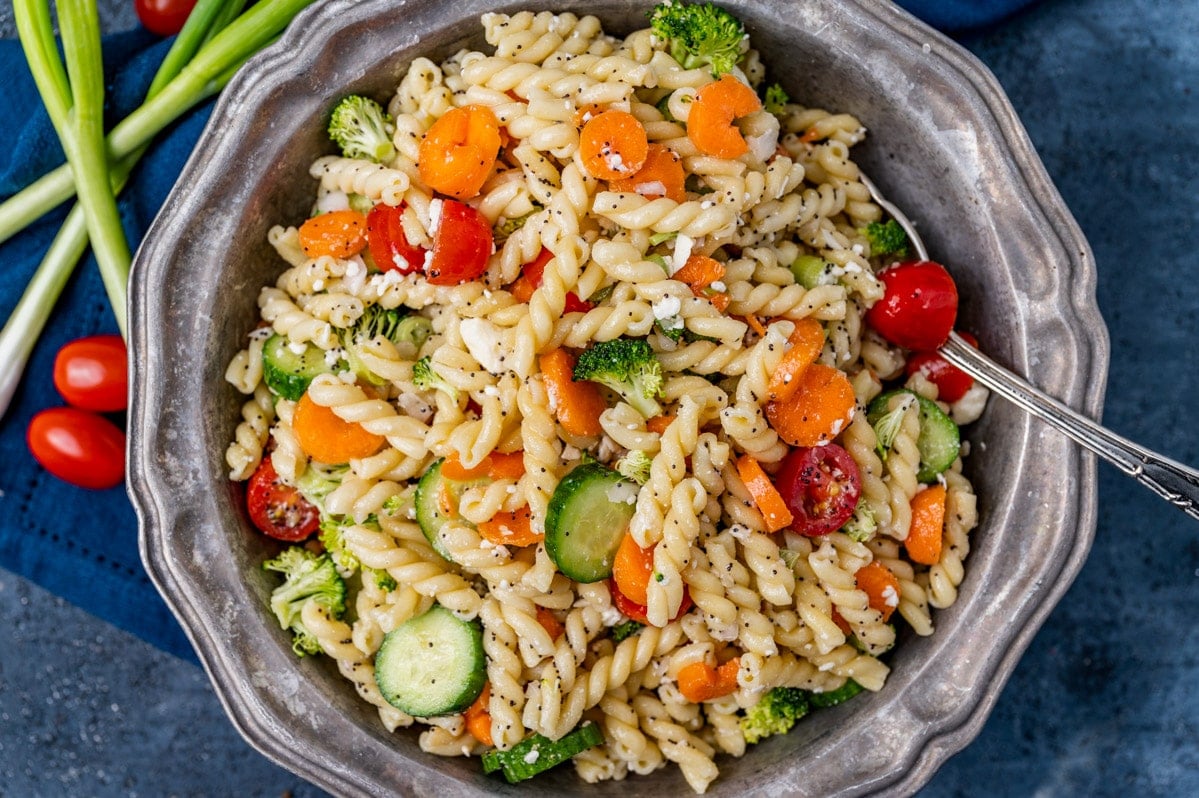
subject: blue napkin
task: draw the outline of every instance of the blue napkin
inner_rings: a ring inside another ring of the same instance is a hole
[[[92,492],[68,485],[47,474],[30,456],[23,435],[30,419],[39,410],[64,404],[51,383],[54,354],[66,342],[85,335],[117,331],[93,258],[89,255],[78,267],[33,352],[21,386],[0,426],[0,566],[23,576],[65,599],[177,656],[195,659],[189,642],[144,573],[138,554],[136,519],[123,488]],[[62,151],[37,94],[18,42],[6,39],[0,42],[0,117],[16,127],[0,154],[0,197],[7,197],[63,161]],[[138,243],[172,186],[211,112],[210,102],[193,111],[164,133],[141,161],[119,203],[129,242]],[[104,38],[110,126],[141,104],[145,91],[170,44],[140,29]],[[65,206],[0,246],[0,313],[7,318],[65,216]],[[901,0],[901,5],[940,28],[955,32],[990,24],[1030,4],[1033,0]]]

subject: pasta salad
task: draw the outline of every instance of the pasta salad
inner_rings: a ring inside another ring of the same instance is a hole
[[[881,309],[893,274],[916,275],[936,264],[908,263],[904,231],[874,203],[849,152],[867,133],[856,117],[797,104],[767,73],[736,18],[715,6],[664,3],[652,10],[649,26],[621,38],[606,34],[595,17],[534,11],[481,17],[488,52],[461,50],[442,62],[414,59],[386,106],[357,95],[337,101],[328,128],[338,151],[311,164],[316,189],[311,217],[270,229],[281,274],[257,296],[262,319],[228,367],[226,379],[247,397],[226,457],[232,480],[247,482],[247,511],[257,528],[284,543],[264,567],[279,576],[270,604],[298,655],[328,655],[389,729],[416,726],[422,750],[446,756],[479,756],[483,767],[516,782],[569,759],[584,782],[650,773],[672,762],[700,794],[718,777],[717,761],[863,691],[882,690],[899,624],[919,636],[933,633],[931,610],[954,603],[977,514],[957,428],[980,414],[987,393],[929,352],[913,352],[879,334],[896,325]]]

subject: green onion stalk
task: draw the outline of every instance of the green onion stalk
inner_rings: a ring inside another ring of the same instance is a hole
[[[7,410],[34,345],[68,279],[90,239],[120,331],[124,334],[130,252],[116,211],[115,198],[153,137],[189,110],[221,90],[245,61],[276,39],[293,17],[313,0],[263,0],[242,14],[245,0],[199,0],[152,81],[145,103],[112,129],[105,140],[102,127],[103,91],[100,35],[94,0],[60,0],[57,7],[67,65],[59,59],[47,0],[13,0],[19,35],[34,78],[69,161],[0,204],[0,243],[77,193],[78,198],[0,334],[0,416]]]

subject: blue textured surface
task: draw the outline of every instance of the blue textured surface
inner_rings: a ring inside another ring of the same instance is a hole
[[[1113,346],[1104,422],[1124,435],[1192,464],[1199,463],[1199,432],[1189,418],[1198,407],[1199,375],[1195,239],[1199,226],[1199,4],[1191,0],[1047,0],[992,27],[959,36],[1002,82],[1059,189],[1093,246],[1099,271],[1098,296]],[[1095,546],[1080,576],[1022,659],[978,739],[941,769],[922,794],[927,795],[1199,795],[1199,701],[1190,687],[1199,683],[1199,536],[1199,527],[1106,465],[1100,467],[1099,527]],[[7,621],[0,633],[0,795],[320,795],[319,791],[269,763],[242,742],[223,714],[199,669],[89,615],[9,571],[0,571],[0,611]],[[54,513],[30,514],[30,505],[18,502],[31,478],[21,446],[8,445],[1,475],[0,561],[128,629],[171,629],[160,603],[148,598],[138,562],[111,554],[131,550],[133,528],[112,520],[100,527],[90,493],[59,499]],[[67,295],[82,317],[70,316],[57,342],[110,325],[101,293],[76,279]],[[66,560],[33,566],[18,558],[32,536],[58,544]],[[53,341],[40,345],[29,377],[48,387]],[[937,3],[938,14],[987,11],[987,3]],[[19,441],[23,419],[4,417],[0,440]],[[184,638],[174,629],[158,640],[167,650],[186,651]],[[15,75],[0,71],[0,89],[9,97]],[[106,569],[118,575],[99,583],[90,576]],[[145,213],[148,203],[131,209],[133,224]],[[0,281],[17,279],[7,260]],[[113,594],[111,585],[123,582],[128,592]]]

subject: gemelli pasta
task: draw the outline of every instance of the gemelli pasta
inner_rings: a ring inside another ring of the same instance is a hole
[[[903,239],[872,199],[849,152],[867,133],[854,116],[805,107],[774,84],[734,18],[715,8],[665,4],[653,10],[651,27],[615,38],[593,17],[545,12],[483,15],[487,51],[460,50],[442,62],[416,58],[385,105],[357,96],[339,103],[329,130],[340,151],[313,162],[313,216],[279,221],[268,237],[280,257],[278,278],[259,292],[261,323],[229,365],[226,379],[247,398],[226,456],[232,480],[246,481],[250,519],[285,546],[265,567],[281,576],[270,603],[298,653],[329,656],[389,729],[417,727],[422,749],[442,756],[475,756],[514,782],[569,758],[583,781],[619,779],[675,764],[696,793],[707,790],[725,757],[861,690],[885,689],[887,654],[904,633],[932,634],[933,612],[955,602],[977,512],[956,429],[982,412],[984,389],[949,396],[867,323],[867,312],[886,292],[879,270],[905,257]],[[733,31],[721,52],[687,50],[686,26],[702,23]]]

